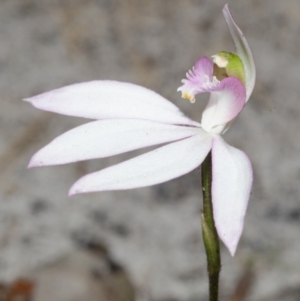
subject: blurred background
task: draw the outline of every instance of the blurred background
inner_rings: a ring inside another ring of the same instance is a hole
[[[292,301],[300,299],[300,143],[299,135],[300,98],[300,4],[298,0],[254,0],[250,1],[190,0],[0,0],[0,7],[0,196],[0,300],[43,301],[182,301],[207,300],[206,262],[201,233],[199,212],[202,206],[199,169],[185,176],[161,185],[128,191],[99,193],[67,197],[68,189],[74,181],[83,175],[135,156],[144,150],[104,159],[48,168],[26,169],[30,157],[40,148],[65,131],[85,122],[86,120],[43,112],[20,100],[68,84],[98,79],[111,79],[135,83],[156,91],[175,103],[189,117],[199,121],[206,96],[198,98],[197,103],[192,105],[176,91],[185,75],[199,57],[212,55],[222,50],[234,51],[233,45],[221,11],[227,1],[234,16],[249,42],[257,64],[257,83],[251,100],[226,135],[227,142],[245,151],[253,163],[255,178],[243,234],[235,257],[231,258],[227,250],[222,246],[221,300],[234,301]]]

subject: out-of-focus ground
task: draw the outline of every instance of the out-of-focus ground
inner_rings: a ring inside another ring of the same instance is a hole
[[[136,83],[157,91],[180,107],[191,118],[199,121],[205,97],[200,97],[194,106],[182,99],[176,90],[185,74],[200,56],[214,54],[222,50],[233,50],[233,46],[221,12],[224,1],[138,0],[1,0],[0,5],[0,194],[0,276],[3,300],[21,300],[48,301],[103,301],[180,301],[207,300],[206,262],[202,242],[199,215],[201,204],[199,181],[199,170],[167,183],[147,188],[127,191],[98,193],[67,198],[67,191],[71,184],[82,175],[129,158],[144,151],[139,151],[110,158],[62,166],[27,170],[26,166],[32,154],[61,133],[87,121],[80,119],[41,112],[20,100],[67,84],[98,79],[111,79]],[[252,98],[226,136],[227,142],[247,152],[253,164],[255,178],[243,235],[235,257],[231,258],[226,249],[222,246],[221,298],[230,301],[292,301],[300,299],[300,102],[300,1],[262,0],[243,1],[231,0],[229,4],[235,18],[251,45],[257,64],[257,82]]]

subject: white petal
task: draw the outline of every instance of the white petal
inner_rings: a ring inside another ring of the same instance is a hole
[[[134,119],[115,119],[113,120],[103,120],[88,123],[71,130],[53,140],[53,141],[35,154],[30,161],[29,167],[61,164],[90,159],[106,157],[149,146],[182,139],[198,134],[202,131],[200,128],[183,126],[170,125],[151,121]]]
[[[108,81],[95,81],[71,85],[30,98],[25,100],[40,109],[67,115],[96,119],[114,119],[118,118],[143,119],[162,122],[165,123],[191,125],[199,125],[197,123],[184,116],[182,112],[174,105],[163,97],[151,90],[133,84],[106,80]]]
[[[189,172],[199,166],[202,162],[211,148],[212,140],[211,136],[201,130],[201,134],[172,143],[142,155],[121,163],[94,173],[86,175],[75,183],[70,190],[69,194],[84,193],[98,191],[128,189],[148,186],[164,182],[176,178]]]
[[[229,29],[236,48],[237,53],[243,62],[245,68],[246,86],[247,97],[246,101],[248,100],[253,90],[255,83],[256,72],[254,60],[252,53],[247,41],[244,36],[242,32],[233,19],[230,11],[227,4],[223,7],[223,14]]]
[[[219,136],[213,137],[212,154],[212,167],[213,171],[212,186],[212,197],[215,223],[220,238],[229,250],[233,257],[234,254],[243,229],[244,219],[249,198],[252,182],[252,171],[251,164],[245,153],[225,143],[225,141]]]

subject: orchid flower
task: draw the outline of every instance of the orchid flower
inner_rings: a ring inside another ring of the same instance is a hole
[[[247,42],[234,21],[227,6],[224,6],[223,13],[236,47],[236,54],[221,52],[213,57],[213,63],[208,57],[203,57],[197,61],[192,71],[187,73],[187,77],[179,89],[183,96],[193,101],[198,93],[210,92],[210,98],[199,123],[188,118],[174,105],[162,96],[146,88],[132,84],[114,81],[95,81],[71,85],[30,98],[26,100],[39,109],[67,115],[89,118],[96,120],[73,129],[56,138],[32,157],[28,167],[56,165],[111,156],[154,145],[165,144],[156,149],[121,163],[87,175],[78,180],[70,189],[69,195],[99,191],[128,189],[148,186],[164,182],[186,174],[199,166],[211,150],[213,171],[212,182],[212,194],[216,227],[220,238],[233,256],[243,228],[243,222],[252,183],[252,171],[250,162],[243,152],[227,144],[221,136],[228,128],[243,108],[253,89],[255,78],[255,68],[253,58]]]

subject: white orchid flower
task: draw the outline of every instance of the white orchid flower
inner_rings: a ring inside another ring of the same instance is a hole
[[[154,150],[121,163],[87,175],[78,180],[69,191],[69,195],[99,191],[128,189],[148,186],[164,182],[186,174],[199,166],[211,150],[213,171],[212,182],[212,197],[215,221],[218,234],[233,256],[243,228],[243,223],[252,183],[252,171],[250,162],[243,152],[229,145],[222,139],[221,135],[242,110],[253,89],[255,78],[255,68],[253,58],[247,42],[234,21],[227,6],[222,10],[236,47],[235,59],[240,59],[242,63],[237,62],[240,78],[232,76],[234,68],[225,68],[232,62],[221,54],[214,56],[215,65],[206,57],[201,58],[196,64],[193,70],[189,72],[183,86],[178,89],[192,101],[197,93],[210,92],[210,99],[202,115],[201,123],[193,121],[187,117],[173,104],[155,92],[133,84],[114,81],[95,81],[71,85],[27,99],[35,107],[44,110],[67,115],[89,118],[97,120],[73,129],[56,138],[32,157],[28,167],[56,165],[91,159],[107,157],[150,146],[168,143]]]

